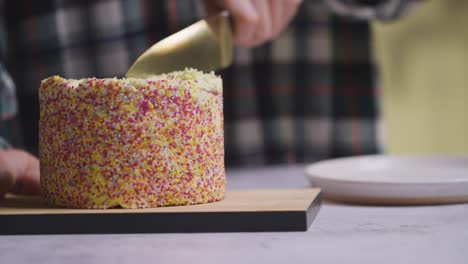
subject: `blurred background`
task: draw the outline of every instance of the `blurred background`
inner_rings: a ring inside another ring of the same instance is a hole
[[[253,49],[236,48],[233,66],[220,72],[224,83],[226,164],[230,166],[253,166],[304,163],[335,157],[381,153],[468,153],[468,29],[468,2],[455,0],[426,0],[405,16],[390,22],[371,22],[338,16],[319,0],[305,0],[289,27],[274,41]],[[16,145],[37,154],[38,109],[38,89],[40,81],[52,75],[59,75],[69,78],[96,77],[122,77],[133,61],[153,43],[203,17],[203,11],[198,1],[180,0],[153,1],[145,0],[115,0],[81,1],[70,0],[42,1],[5,1],[3,8],[4,16],[2,46],[6,48],[5,64],[17,86],[20,116],[2,126],[11,126],[7,136]]]
[[[468,1],[446,0],[428,0],[418,8],[410,15],[390,24],[372,23],[374,48],[379,67],[380,79],[382,110],[385,123],[384,127],[385,149],[388,153],[425,153],[448,154],[468,154],[468,13]]]

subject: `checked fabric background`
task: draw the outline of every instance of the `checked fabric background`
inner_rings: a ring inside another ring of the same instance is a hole
[[[305,0],[289,27],[274,41],[253,49],[236,48],[233,66],[219,72],[223,76],[224,96],[226,166],[254,166],[270,164],[309,162],[327,158],[379,152],[377,136],[377,90],[369,40],[369,26],[367,22],[335,16],[321,0]],[[2,124],[2,134],[14,144],[37,154],[38,108],[38,90],[40,80],[52,75],[60,75],[67,78],[98,77],[122,77],[133,61],[152,44],[170,34],[194,22],[202,16],[202,11],[197,1],[181,0],[154,1],[146,0],[103,0],[89,1],[67,0],[46,0],[38,1],[19,0],[2,2],[2,33],[4,37],[2,60],[16,85],[19,114],[16,119]]]

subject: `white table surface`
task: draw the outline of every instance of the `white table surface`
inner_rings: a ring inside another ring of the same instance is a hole
[[[0,236],[0,264],[45,263],[184,263],[306,263],[380,263],[422,263],[426,264],[439,263],[468,263],[468,204],[462,205],[411,207],[377,207],[355,206],[325,203],[308,232],[268,233],[170,234],[86,235],[4,236]],[[228,171],[228,189],[251,188],[295,188],[308,186],[301,167],[275,167],[271,168]]]

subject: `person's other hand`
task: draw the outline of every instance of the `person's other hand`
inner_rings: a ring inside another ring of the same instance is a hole
[[[204,0],[206,10],[208,15],[212,15],[222,10],[229,11],[233,19],[234,40],[236,44],[246,47],[251,47],[256,46],[273,39],[286,27],[294,16],[302,0]]]
[[[12,149],[10,150],[0,150],[0,199],[7,192],[11,192],[15,194],[32,195],[40,194],[40,177],[39,160],[29,153],[19,150]]]

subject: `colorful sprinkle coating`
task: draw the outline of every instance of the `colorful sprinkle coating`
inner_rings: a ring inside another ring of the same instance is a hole
[[[92,78],[77,80],[67,80],[55,75],[40,82],[40,117],[39,138],[42,193],[50,204],[71,208],[108,208],[120,206],[124,208],[140,208],[207,203],[223,199],[225,194],[222,87],[222,79],[212,73],[202,73],[192,69],[141,79],[102,79]]]

